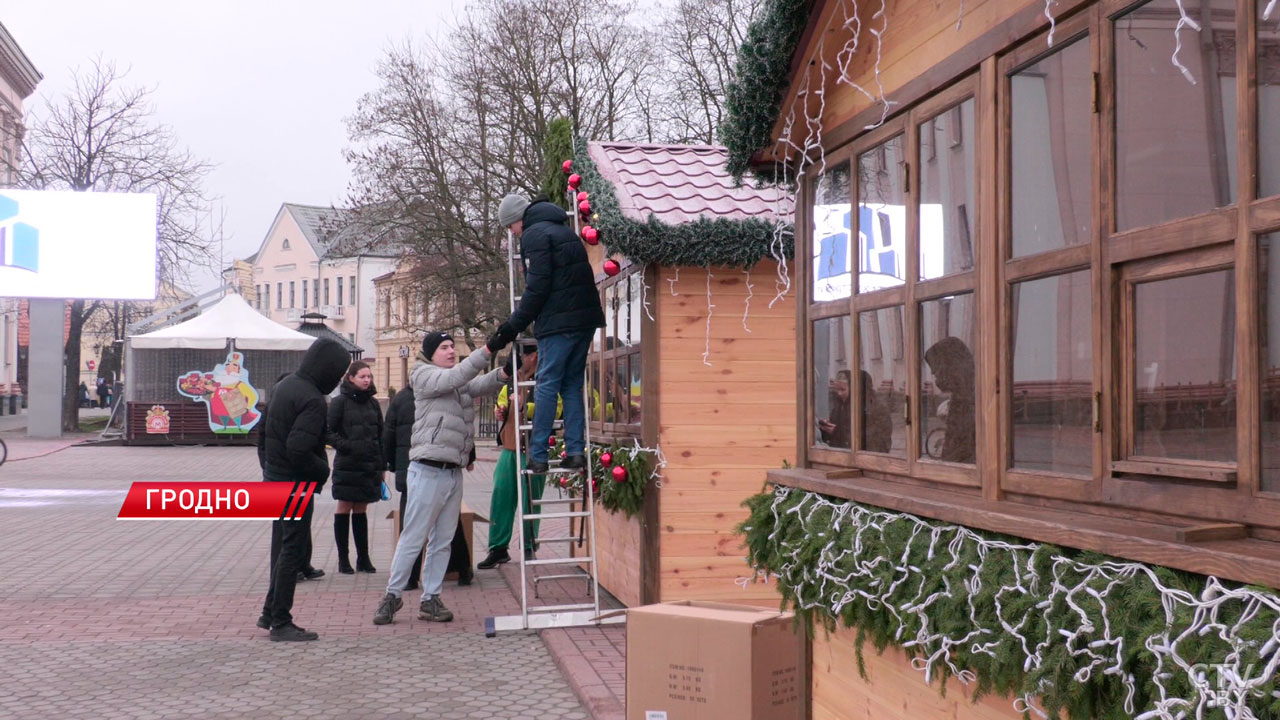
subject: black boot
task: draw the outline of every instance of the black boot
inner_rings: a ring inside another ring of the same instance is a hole
[[[477,569],[491,569],[495,567],[499,564],[509,562],[510,558],[507,548],[503,547],[499,548],[494,548],[490,549],[486,558],[477,565]]]
[[[334,519],[334,532],[338,556],[338,571],[343,574],[354,574],[354,570],[350,564],[348,545],[351,522],[351,516],[347,514],[335,514]]]
[[[351,528],[357,555],[356,570],[365,573],[377,573],[376,569],[371,563],[369,558],[368,537],[368,521],[366,513],[351,513]]]

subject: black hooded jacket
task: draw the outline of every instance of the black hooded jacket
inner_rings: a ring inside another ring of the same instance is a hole
[[[326,396],[338,385],[350,363],[350,355],[335,341],[322,338],[313,343],[305,354],[297,371],[282,380],[274,387],[263,423],[262,439],[265,459],[264,480],[288,482],[300,481],[317,483],[317,491],[329,477],[329,465],[325,450],[326,438]]]
[[[365,503],[380,501],[385,464],[382,452],[383,417],[380,405],[375,397],[376,389],[372,384],[367,390],[358,390],[347,377],[341,382],[341,394],[330,401],[327,418],[327,442],[337,451],[334,459],[332,493],[336,500]]]
[[[395,473],[395,485],[397,490],[402,493],[406,492],[412,432],[415,419],[415,402],[412,386],[407,386],[396,393],[388,405],[383,435],[383,455],[387,463],[387,469]]]
[[[535,333],[538,338],[573,332],[592,331],[605,325],[604,315],[587,252],[581,241],[567,225],[565,210],[548,201],[540,200],[531,204],[524,213],[521,251],[525,272],[526,287],[519,305],[506,323],[514,335],[536,322]]]

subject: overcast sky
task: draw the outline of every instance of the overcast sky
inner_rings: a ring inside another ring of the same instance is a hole
[[[2,3],[0,19],[44,77],[24,109],[40,111],[46,98],[65,93],[74,67],[97,55],[131,69],[126,82],[155,88],[157,114],[193,152],[216,165],[206,187],[225,210],[223,264],[256,251],[282,201],[324,205],[343,201],[349,174],[341,153],[347,144],[344,119],[352,113],[359,96],[377,87],[373,70],[385,47],[409,37],[437,36],[465,5],[465,0],[237,0],[198,3],[190,0],[30,0]],[[201,277],[195,282],[203,290],[214,286],[214,277]]]

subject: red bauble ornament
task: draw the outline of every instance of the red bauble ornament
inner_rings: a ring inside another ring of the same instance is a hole
[[[578,204],[578,208],[581,214],[585,216],[590,215],[591,211],[591,206],[589,200],[583,199]]]
[[[577,193],[576,200],[579,202],[587,201],[588,197],[588,192],[582,191]]]
[[[622,466],[621,465],[613,467],[612,472],[613,479],[618,483],[625,482],[627,478],[627,470]]]
[[[617,275],[620,271],[620,266],[616,261],[609,259],[604,262],[603,267],[605,274],[611,277]]]
[[[560,457],[562,460],[566,458],[567,455],[567,451],[563,451],[560,453]]]
[[[565,174],[571,173],[573,164],[572,160],[565,160],[562,165],[562,169]]]
[[[556,444],[556,440],[554,436],[555,435],[553,435],[549,437],[548,444],[549,447],[554,447]]]
[[[568,184],[571,189],[577,190],[581,183],[582,178],[579,174],[575,173],[569,176],[568,180]]]
[[[569,483],[568,477],[563,477],[559,480],[559,484],[561,488],[568,487]]]
[[[603,452],[600,457],[600,461],[603,467],[611,467],[613,460],[612,454],[608,452]]]
[[[598,232],[594,227],[587,225],[582,228],[582,238],[588,245],[597,245],[599,241]]]

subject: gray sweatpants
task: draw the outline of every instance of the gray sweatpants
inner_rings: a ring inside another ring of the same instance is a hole
[[[416,461],[410,463],[407,475],[408,500],[401,533],[392,563],[387,592],[399,597],[407,585],[417,556],[426,542],[427,546],[423,564],[423,596],[440,595],[450,556],[451,545],[459,519],[462,500],[462,468],[446,469],[432,467]]]

